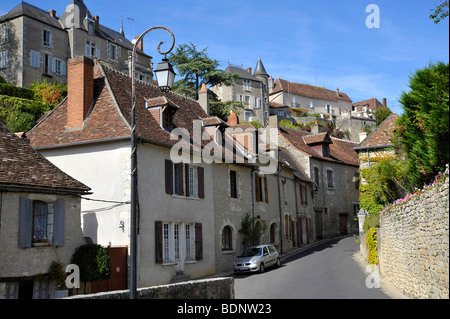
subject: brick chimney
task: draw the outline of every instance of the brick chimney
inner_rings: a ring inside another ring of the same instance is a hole
[[[250,74],[252,74],[252,68],[247,68],[246,71]]]
[[[359,133],[360,143],[366,139],[368,135],[367,132],[364,131],[364,128],[363,128],[361,133]]]
[[[137,45],[137,49],[141,51],[143,51],[143,39],[141,39]],[[134,38],[134,39],[136,42],[139,37],[140,36],[138,36]]]
[[[83,56],[72,59],[70,59],[68,63],[68,89],[67,112],[67,129],[82,128],[88,111],[93,101],[94,95],[94,80],[93,78],[94,64],[93,60],[84,56]]]
[[[97,28],[98,26],[99,28],[100,22],[100,17],[98,16],[94,16],[93,18],[95,22]]]
[[[205,83],[202,83],[202,85],[200,90],[198,93],[198,102],[202,107],[204,109],[208,116],[210,116],[210,108],[209,95],[208,90]]]
[[[387,99],[385,98],[383,98],[383,105],[386,106],[387,106]]]
[[[228,124],[231,126],[238,125],[239,123],[238,117],[234,111],[232,110],[228,118]]]

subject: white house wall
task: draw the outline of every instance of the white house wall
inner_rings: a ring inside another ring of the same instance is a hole
[[[81,200],[81,221],[84,237],[90,237],[95,243],[105,246],[122,246],[129,245],[130,204],[122,204],[130,201],[130,173],[131,165],[130,154],[131,150],[129,140],[106,143],[101,143],[43,150],[39,151],[54,164],[68,174],[91,188],[94,194],[84,197],[102,201]],[[111,201],[116,203],[104,202]]]

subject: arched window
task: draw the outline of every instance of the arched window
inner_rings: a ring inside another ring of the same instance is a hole
[[[222,232],[222,251],[231,250],[233,250],[232,243],[232,228],[229,226],[225,226]]]
[[[274,222],[272,225],[271,223],[270,230],[270,241],[271,243],[275,243],[276,241],[276,225]]]

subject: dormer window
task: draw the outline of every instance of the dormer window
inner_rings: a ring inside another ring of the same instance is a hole
[[[179,107],[174,103],[165,97],[161,96],[156,98],[146,99],[146,109],[150,112],[153,117],[163,129],[170,132],[175,128],[173,121],[174,116]]]
[[[84,23],[89,35],[94,35],[95,33],[95,21],[91,16],[87,15],[86,15]]]

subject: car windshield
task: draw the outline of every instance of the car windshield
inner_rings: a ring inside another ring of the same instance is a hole
[[[262,255],[262,250],[263,249],[254,247],[252,248],[248,248],[244,250],[240,257],[251,257],[255,256]]]

